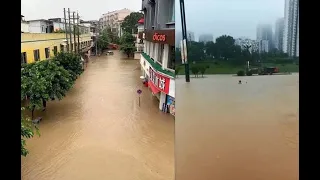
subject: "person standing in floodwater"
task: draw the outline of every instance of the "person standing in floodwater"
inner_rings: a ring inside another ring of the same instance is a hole
[[[242,84],[242,82],[243,81],[239,80],[238,84]]]

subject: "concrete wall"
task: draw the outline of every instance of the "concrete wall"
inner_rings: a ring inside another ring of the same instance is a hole
[[[36,33],[43,33],[41,29],[41,25],[40,21],[33,21],[29,22],[29,32]]]
[[[29,32],[29,23],[25,22],[21,22],[21,31],[26,33]]]
[[[60,45],[66,43],[64,43],[65,39],[65,34],[63,33],[21,33],[21,53],[26,51],[27,57],[27,63],[31,63],[34,62],[34,56],[33,51],[37,49],[39,49],[40,56],[40,60],[42,60],[46,59],[45,56],[45,48],[50,48],[50,57],[54,56],[53,48],[56,46],[59,53],[61,50]],[[91,44],[92,39],[90,34],[82,34],[84,35],[80,35],[80,44],[81,42],[85,42],[88,44],[85,46],[89,47]],[[72,41],[73,43],[73,39],[72,37]]]

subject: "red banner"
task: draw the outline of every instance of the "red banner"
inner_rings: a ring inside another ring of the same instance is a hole
[[[160,74],[156,72],[150,67],[149,68],[149,72],[150,76],[149,78],[151,79],[149,79],[152,84],[159,90],[165,93],[166,94],[170,93],[169,92],[170,80],[171,79],[167,77]]]

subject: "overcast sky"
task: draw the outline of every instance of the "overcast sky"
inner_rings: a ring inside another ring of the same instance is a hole
[[[224,34],[230,35],[235,38],[242,37],[247,37],[252,39],[256,39],[256,28],[259,23],[266,23],[274,25],[277,18],[280,18],[284,16],[284,0],[185,0],[186,21],[187,29],[195,33],[196,41],[199,34],[206,33],[212,34],[215,38]],[[181,22],[179,1],[176,0],[176,29],[181,29]]]
[[[127,8],[133,11],[139,11],[142,6],[142,0],[112,0],[114,1],[108,0],[21,0],[22,7],[21,8],[21,14],[24,15],[26,20],[37,19],[45,19],[59,17],[63,18],[63,8],[69,8],[73,11],[78,11],[80,16],[85,20],[98,20],[103,13],[107,13],[109,11],[117,10]]]

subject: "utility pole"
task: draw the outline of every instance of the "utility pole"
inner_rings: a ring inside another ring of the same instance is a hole
[[[187,35],[186,24],[185,11],[184,0],[180,0],[180,7],[181,17],[182,33],[182,39],[186,42],[185,45],[185,52],[187,52],[187,48],[188,44]],[[185,74],[186,82],[190,82],[190,75],[189,68],[189,64],[187,60],[188,58],[187,59],[187,54],[185,54],[186,58],[185,56],[186,61],[184,62],[185,66]]]
[[[74,48],[75,54],[77,52],[77,48],[76,37],[76,29],[75,16],[75,12],[73,12],[73,28],[74,42]]]
[[[80,54],[80,34],[79,21],[79,15],[77,11],[77,26],[78,32],[77,30],[78,35],[77,33],[78,37],[77,35],[78,39],[77,38],[78,41],[78,47],[77,51],[78,49],[78,54]]]
[[[71,53],[73,51],[72,40],[71,29],[71,25],[70,20],[71,22],[70,17],[70,8],[68,8],[68,15],[69,23],[68,21],[69,25],[69,29],[70,41],[70,46],[69,47]]]
[[[66,11],[64,7],[64,24],[65,30],[66,40],[67,48],[67,52],[69,52],[69,47],[68,38],[67,29],[66,16]]]

